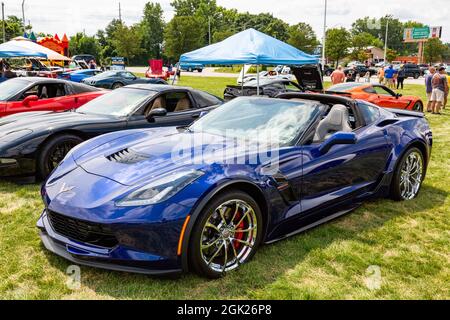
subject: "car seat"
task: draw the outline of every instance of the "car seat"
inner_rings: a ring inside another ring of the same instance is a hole
[[[191,108],[191,103],[189,98],[185,96],[186,97],[184,97],[178,101],[176,107],[174,111],[176,112],[178,111],[182,111],[187,110]]]
[[[339,104],[335,104],[331,109],[327,116],[322,120],[320,122],[317,128],[315,133],[314,142],[318,142],[323,141],[332,134],[336,132],[352,132],[352,129],[349,123],[349,114],[348,110],[346,106]]]

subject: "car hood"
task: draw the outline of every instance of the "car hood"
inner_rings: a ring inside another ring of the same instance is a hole
[[[29,112],[21,113],[1,118],[0,121],[0,137],[11,132],[22,130],[33,130],[31,131],[47,130],[51,131],[60,128],[65,127],[69,128],[81,124],[111,122],[113,118],[100,115],[88,114],[84,114],[77,112],[48,112],[44,111],[42,112]]]
[[[123,185],[135,185],[173,171],[189,169],[205,170],[213,164],[222,163],[241,163],[235,159],[251,153],[256,154],[254,145],[249,149],[247,143],[211,134],[186,132],[172,127],[142,130],[124,131],[113,139],[99,140],[98,146],[92,146],[96,141],[88,142],[74,152],[73,157],[77,165],[81,166],[86,172],[110,179]],[[259,157],[254,157],[255,161],[251,164],[257,166],[260,162]],[[259,152],[263,149],[259,148]]]

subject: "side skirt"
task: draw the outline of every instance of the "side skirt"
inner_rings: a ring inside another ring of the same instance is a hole
[[[329,221],[333,220],[350,212],[356,209],[360,206],[361,206],[361,203],[353,205],[351,208],[344,210],[340,211],[316,221],[311,224],[301,228],[295,231],[278,238],[265,242],[265,244],[270,244],[287,238],[300,233],[304,232],[308,230],[316,227]]]

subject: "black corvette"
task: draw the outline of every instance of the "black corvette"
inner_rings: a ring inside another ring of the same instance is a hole
[[[51,112],[35,112],[21,113],[5,117],[0,120],[0,177],[6,177],[35,174],[40,178],[45,178],[59,163],[71,148],[85,140],[106,133],[126,129],[167,126],[184,126],[191,123],[205,112],[221,104],[222,100],[210,94],[190,88],[162,85],[141,84],[123,87],[93,100],[77,110],[59,113]]]
[[[319,92],[323,91],[323,84],[322,75],[318,65],[305,65],[298,67],[292,67],[291,69],[297,81],[296,82],[285,79],[261,79],[259,83],[260,91],[260,95],[270,97],[275,97],[280,94],[285,93],[297,92],[314,91]],[[243,86],[239,85],[228,85],[224,92],[224,99],[228,101],[240,96],[252,96],[257,95],[257,87],[258,83],[255,79],[244,84]]]

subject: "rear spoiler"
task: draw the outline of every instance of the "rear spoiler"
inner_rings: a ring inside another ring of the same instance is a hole
[[[425,114],[423,112],[413,111],[401,109],[385,108],[387,110],[395,114],[400,117],[409,117],[424,118],[425,116]]]

